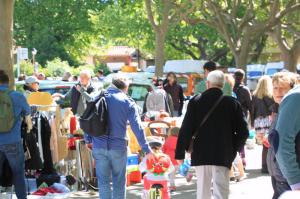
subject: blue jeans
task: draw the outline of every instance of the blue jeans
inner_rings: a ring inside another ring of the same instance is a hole
[[[19,143],[0,145],[0,177],[2,174],[2,166],[5,159],[5,157],[8,161],[12,171],[13,177],[13,183],[15,187],[16,194],[18,199],[26,199],[27,197],[25,179],[25,162],[23,146],[20,141]]]
[[[126,197],[125,192],[126,194],[126,176],[127,154],[127,150],[109,150],[97,148],[93,148],[93,156],[96,162],[96,172],[98,180],[99,193],[100,199],[125,199]],[[112,190],[110,183],[112,178]]]

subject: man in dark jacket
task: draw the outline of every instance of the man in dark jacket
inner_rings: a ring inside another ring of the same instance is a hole
[[[236,95],[238,100],[240,103],[242,107],[243,113],[245,114],[246,118],[248,117],[249,113],[251,110],[251,103],[252,99],[251,94],[249,88],[244,85],[245,76],[245,72],[241,69],[237,69],[234,74],[235,84],[233,90]]]
[[[213,177],[214,188],[213,192],[214,198],[225,199],[229,197],[229,172],[233,161],[237,153],[244,144],[249,134],[247,126],[242,110],[241,106],[237,100],[232,97],[224,96],[223,98],[204,124],[199,130],[200,130],[194,142],[193,151],[191,155],[192,162],[192,166],[196,166],[197,180],[197,199],[211,199],[211,181]],[[220,71],[212,71],[207,78],[207,82],[208,90],[203,93],[201,97],[198,95],[192,99],[189,103],[187,110],[180,132],[178,139],[175,158],[181,163],[185,157],[185,151],[188,149],[193,136],[199,125],[205,116],[223,94],[221,89],[224,87],[224,74]]]
[[[91,75],[90,71],[86,70],[84,70],[80,72],[80,79],[79,83],[72,87],[66,94],[66,95],[57,94],[53,94],[53,97],[60,97],[65,99],[66,100],[70,100],[72,110],[73,114],[79,116],[79,117],[83,115],[83,114],[86,109],[88,102],[92,100],[94,94],[97,94],[97,91],[94,85],[92,84],[91,79]]]
[[[248,87],[244,85],[245,76],[245,72],[241,69],[237,69],[234,74],[235,84],[233,91],[236,95],[237,99],[240,103],[244,114],[247,120],[251,112],[252,103],[252,99],[250,91]],[[244,167],[246,166],[246,162],[245,157],[246,156],[244,147],[242,147],[240,151],[240,155],[242,159]]]

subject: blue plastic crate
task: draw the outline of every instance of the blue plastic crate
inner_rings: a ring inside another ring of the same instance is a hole
[[[127,164],[128,166],[131,165],[138,165],[139,163],[139,156],[136,154],[131,154],[133,155],[129,155],[127,160]]]

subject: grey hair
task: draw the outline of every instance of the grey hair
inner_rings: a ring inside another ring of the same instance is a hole
[[[208,74],[207,79],[207,80],[211,85],[213,87],[223,88],[225,83],[225,77],[223,72],[219,70],[215,70],[217,71],[213,71]]]
[[[92,74],[90,70],[86,69],[85,69],[81,71],[80,70],[80,75],[87,75],[90,79],[92,76]]]
[[[114,86],[121,90],[123,90],[129,86],[128,80],[127,82],[124,78],[116,77],[114,79],[113,77],[112,83]]]

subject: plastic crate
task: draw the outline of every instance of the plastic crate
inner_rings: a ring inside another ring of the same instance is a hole
[[[136,154],[131,154],[133,155],[129,155],[127,159],[127,166],[134,165],[138,165],[139,163],[139,156]]]

